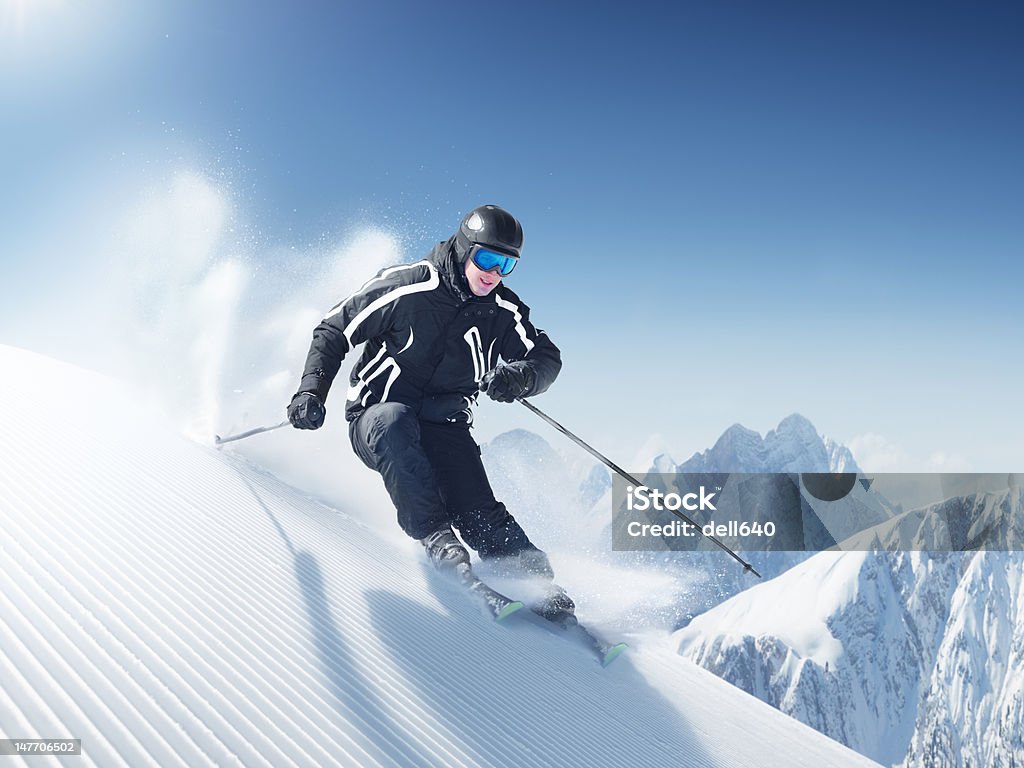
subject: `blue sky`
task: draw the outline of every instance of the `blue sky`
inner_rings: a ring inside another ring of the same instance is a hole
[[[100,241],[111,214],[139,189],[181,169],[197,170],[232,196],[256,252],[269,260],[341,239],[358,227],[382,227],[397,236],[410,260],[450,232],[464,210],[493,201],[517,213],[527,230],[523,264],[510,282],[565,351],[566,371],[545,400],[553,414],[586,436],[628,453],[656,432],[684,459],[737,421],[763,432],[795,410],[838,439],[903,457],[905,469],[963,465],[979,471],[1019,470],[1024,447],[1021,281],[1024,234],[1024,106],[1017,95],[1024,71],[1020,7],[970,4],[782,3],[569,3],[119,2],[100,0],[84,8],[62,0],[0,0],[0,116],[6,147],[0,191],[4,284],[0,340],[58,352],[64,294],[81,291],[89,267],[77,242]],[[523,415],[490,409],[492,430],[526,422]]]

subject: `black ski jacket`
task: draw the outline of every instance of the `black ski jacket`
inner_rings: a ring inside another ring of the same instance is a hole
[[[424,421],[470,424],[482,376],[501,359],[507,362],[524,361],[533,369],[534,381],[529,396],[546,391],[562,368],[559,348],[529,321],[529,308],[502,282],[487,297],[472,296],[461,266],[455,262],[451,239],[434,247],[424,261],[384,269],[355,293],[332,308],[315,329],[298,392],[314,392],[324,401],[344,357],[352,348],[365,341],[364,351],[353,369],[347,394],[346,419],[355,420],[368,405],[383,402],[397,402],[413,406]]]

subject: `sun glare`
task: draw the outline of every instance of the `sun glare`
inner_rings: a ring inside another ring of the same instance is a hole
[[[20,37],[30,29],[32,25],[43,17],[63,6],[63,0],[0,0],[0,32],[12,32]]]

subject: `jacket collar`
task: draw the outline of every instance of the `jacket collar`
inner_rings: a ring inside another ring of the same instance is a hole
[[[439,243],[430,251],[427,258],[438,270],[442,282],[452,295],[464,303],[469,301],[486,302],[494,302],[495,290],[485,297],[477,297],[471,293],[464,271],[463,265],[457,262],[454,253],[454,237],[447,241]]]

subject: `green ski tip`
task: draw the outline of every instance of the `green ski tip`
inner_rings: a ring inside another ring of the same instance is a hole
[[[520,601],[513,601],[504,607],[496,616],[496,621],[501,621],[524,607],[524,603]]]
[[[602,666],[606,667],[612,663],[618,656],[628,648],[627,643],[619,643],[612,646],[606,653],[602,661]]]

